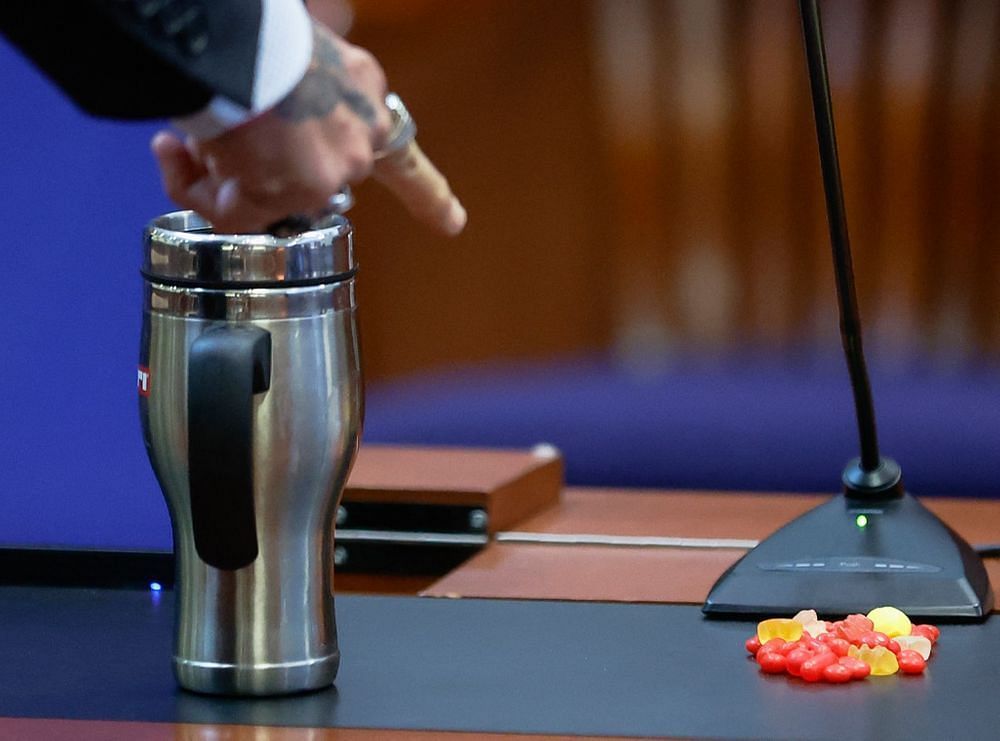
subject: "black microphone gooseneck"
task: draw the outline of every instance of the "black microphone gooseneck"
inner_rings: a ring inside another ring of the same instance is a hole
[[[983,620],[991,613],[995,598],[982,560],[966,542],[903,488],[900,468],[893,460],[879,455],[872,398],[862,349],[861,330],[854,285],[825,56],[817,0],[799,0],[822,166],[840,310],[842,339],[852,382],[863,456],[849,462],[842,475],[844,491],[778,529],[731,566],[714,584],[701,610],[708,616],[748,618],[787,614],[808,608],[829,616],[863,612],[876,605],[892,604],[911,616],[939,620]]]
[[[873,400],[863,351],[860,319],[856,295],[838,155],[821,20],[816,0],[799,0],[819,150],[833,256],[840,317],[841,336],[852,386],[860,438],[861,458],[851,462],[845,470],[843,478],[847,493],[853,496],[897,496],[902,494],[901,475],[897,464],[879,453]]]

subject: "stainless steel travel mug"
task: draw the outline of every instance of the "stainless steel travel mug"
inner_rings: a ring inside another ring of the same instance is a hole
[[[339,656],[333,598],[333,526],[337,504],[356,452],[363,411],[359,349],[356,329],[352,229],[344,216],[330,216],[322,226],[291,237],[216,234],[195,212],[174,212],[153,220],[145,231],[143,271],[145,286],[139,377],[140,413],[148,455],[169,507],[177,562],[175,672],[181,686],[198,692],[247,695],[283,694],[329,686],[337,674]]]

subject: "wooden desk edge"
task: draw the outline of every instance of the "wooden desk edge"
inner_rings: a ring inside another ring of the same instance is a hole
[[[581,736],[530,734],[510,734],[482,732],[430,731],[391,729],[329,728],[173,723],[156,723],[152,722],[0,717],[0,739],[43,739],[47,741],[112,741],[119,739],[130,741],[381,741],[551,741],[570,741]],[[612,737],[624,741],[627,737]]]

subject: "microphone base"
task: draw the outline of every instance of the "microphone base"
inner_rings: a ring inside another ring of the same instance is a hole
[[[907,492],[887,499],[840,495],[806,513],[769,536],[725,572],[714,585],[702,609],[708,617],[767,617],[790,616],[802,609],[814,609],[822,616],[841,616],[853,613],[866,613],[876,606],[893,605],[912,617],[927,620],[960,622],[985,620],[993,608],[994,596],[983,562],[969,544]]]

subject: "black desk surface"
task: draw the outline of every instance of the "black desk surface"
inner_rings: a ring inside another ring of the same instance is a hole
[[[337,605],[343,660],[336,689],[285,699],[243,700],[211,698],[178,691],[171,674],[172,594],[127,591],[0,587],[0,716],[334,727],[417,729],[564,734],[796,739],[997,739],[1000,733],[1000,622],[995,618],[983,625],[946,626],[927,673],[919,677],[896,676],[837,686],[809,684],[760,674],[741,646],[753,627],[747,623],[706,621],[696,608],[687,606],[366,597],[338,597]]]

